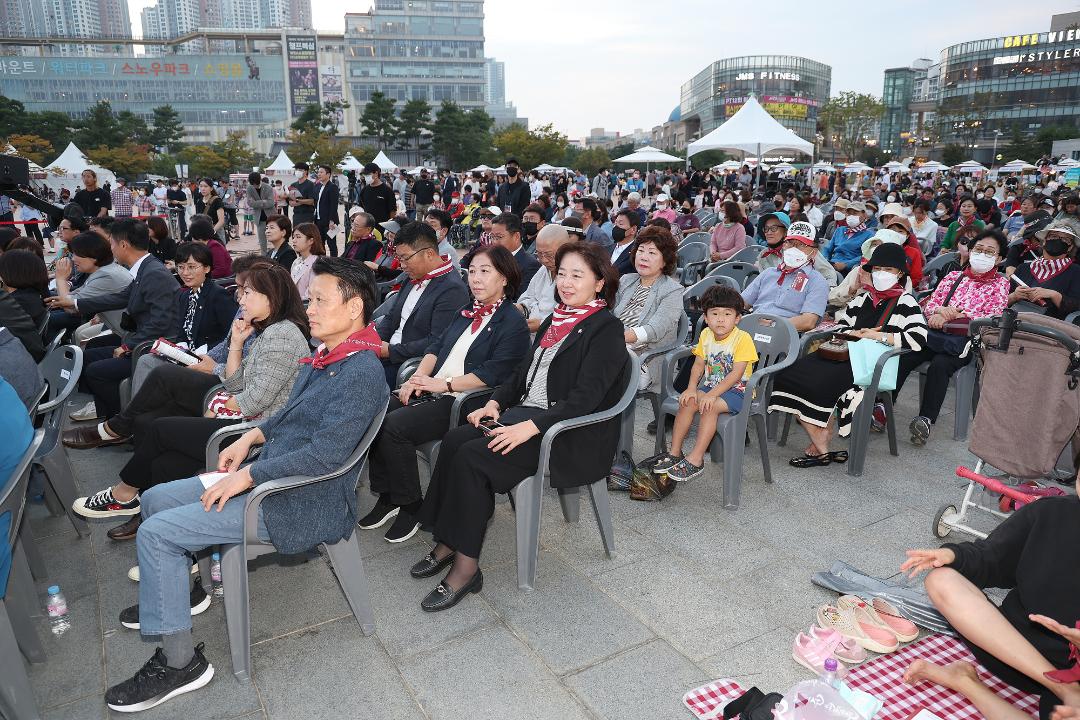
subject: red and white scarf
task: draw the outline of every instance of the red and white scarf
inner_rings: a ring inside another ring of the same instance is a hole
[[[846,237],[851,237],[856,234],[860,233],[867,229],[867,223],[865,221],[853,227],[845,225],[844,230]]]
[[[581,307],[571,307],[562,303],[557,304],[553,312],[550,325],[542,337],[540,344],[541,348],[550,348],[569,334],[576,325],[607,306],[606,301],[601,298],[597,298]]]
[[[328,350],[325,343],[319,345],[314,355],[300,360],[300,364],[311,364],[314,370],[320,370],[360,351],[367,350],[377,353],[381,348],[382,341],[375,328],[374,321],[365,328],[351,335],[332,350]]]
[[[763,258],[771,255],[775,255],[778,257],[782,257],[782,243],[774,247],[766,245],[766,248],[759,257]]]
[[[777,267],[780,274],[777,282],[777,286],[782,286],[787,276],[801,271],[805,265],[793,268],[788,266],[783,262]]]
[[[470,331],[475,334],[480,328],[483,323],[484,318],[494,313],[502,303],[504,298],[501,298],[494,303],[483,305],[475,300],[471,308],[466,308],[461,311],[462,316],[471,319]]]
[[[421,278],[411,281],[413,285],[419,285],[430,280],[446,275],[453,271],[453,266],[448,256],[441,256],[444,263],[431,271]]]
[[[1072,264],[1073,260],[1066,257],[1064,258],[1049,259],[1043,258],[1032,261],[1029,266],[1032,275],[1040,284],[1044,283],[1062,273]]]

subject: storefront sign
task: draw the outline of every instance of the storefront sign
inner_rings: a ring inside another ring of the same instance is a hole
[[[784,71],[760,71],[739,73],[735,78],[736,81],[769,80],[769,79],[778,80],[800,81],[801,77],[799,73],[788,72]]]
[[[775,118],[802,119],[816,116],[816,109],[821,104],[817,101],[809,98],[789,96],[762,95],[758,99],[764,109]],[[732,117],[745,103],[748,97],[728,97],[724,99],[725,117]]]
[[[287,50],[287,61],[291,111],[292,118],[298,117],[310,103],[319,104],[317,49],[317,38],[310,36],[304,37],[288,36],[286,40]]]

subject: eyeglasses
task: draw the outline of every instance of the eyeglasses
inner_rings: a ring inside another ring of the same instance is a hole
[[[549,260],[554,259],[556,252],[550,252],[536,251],[536,258],[539,260]]]
[[[768,233],[771,232],[781,232],[786,231],[785,227],[781,225],[766,225],[764,228],[764,232]]]
[[[395,257],[399,263],[399,264],[404,265],[410,261],[414,257],[418,254],[428,249],[429,248],[422,248],[408,255],[403,257],[402,255],[395,253]]]
[[[196,272],[201,268],[206,267],[198,263],[184,263],[186,264],[176,265],[178,272],[187,272],[192,273]]]

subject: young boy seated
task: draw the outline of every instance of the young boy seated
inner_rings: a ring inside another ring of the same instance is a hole
[[[752,366],[759,359],[751,335],[737,327],[746,309],[743,299],[737,291],[729,287],[715,286],[703,295],[701,303],[707,327],[703,328],[693,353],[695,357],[686,391],[681,394],[679,411],[675,417],[671,451],[663,456],[653,470],[667,473],[669,477],[678,481],[688,481],[704,473],[704,456],[715,434],[718,417],[723,413],[738,413],[743,406],[745,385],[752,373]],[[692,450],[684,458],[683,445],[696,416],[700,415],[697,437]]]

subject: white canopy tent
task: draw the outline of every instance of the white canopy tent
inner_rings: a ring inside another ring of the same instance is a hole
[[[812,165],[809,169],[814,172],[833,172],[837,169],[833,165],[827,162],[823,161],[819,161]]]
[[[484,164],[481,164],[468,171],[471,172],[484,172],[491,171],[493,168]]]
[[[884,170],[885,169],[891,172],[904,172],[908,171],[908,167],[902,163],[894,160],[889,162],[882,166]]]
[[[1020,172],[1029,171],[1037,169],[1036,166],[1020,159],[1016,159],[1000,167],[998,172]]]
[[[347,152],[345,156],[337,167],[342,170],[349,171],[358,171],[362,169],[363,165],[353,156],[351,152]]]
[[[866,171],[871,169],[869,166],[861,162],[857,161],[855,162],[846,164],[843,168],[843,173],[856,173]]]
[[[644,163],[647,165],[653,163],[683,163],[684,159],[663,152],[657,148],[650,146],[644,146],[634,152],[616,159],[611,162],[624,163]]]
[[[58,158],[45,167],[49,174],[44,183],[56,190],[64,188],[74,191],[81,183],[81,174],[83,170],[90,169],[96,173],[99,186],[107,183],[115,185],[116,177],[114,173],[89,161],[79,148],[70,142]]]
[[[916,172],[922,174],[930,174],[936,172],[946,171],[950,169],[948,166],[936,161],[930,161],[923,164],[916,169]]]
[[[273,162],[263,170],[269,175],[293,173],[295,164],[282,149]]]
[[[957,172],[973,174],[985,172],[989,169],[974,160],[969,160],[954,166],[952,169]]]
[[[397,166],[386,156],[384,152],[379,151],[372,162],[379,166],[382,171],[384,172],[397,169]]]
[[[554,166],[544,163],[532,169],[538,172],[542,173],[563,172],[566,168]]]
[[[1057,170],[1072,169],[1070,168],[1080,167],[1080,161],[1069,158],[1064,158],[1055,165],[1055,169]]]
[[[741,168],[743,163],[739,161],[735,160],[728,160],[714,167],[713,169],[728,170],[737,170]]]
[[[772,169],[774,171],[785,172],[789,172],[797,169],[794,166],[788,163],[780,163],[773,166]]]

